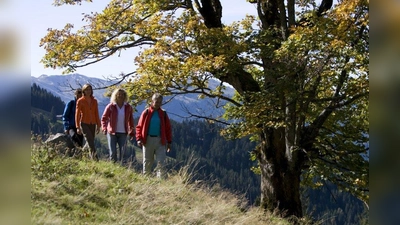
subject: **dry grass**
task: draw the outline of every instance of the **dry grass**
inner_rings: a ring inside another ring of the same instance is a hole
[[[122,166],[104,161],[95,162],[84,159],[65,158],[52,155],[45,148],[36,147],[32,148],[31,170],[31,224],[208,224],[266,224],[277,225],[290,224],[285,220],[254,207],[245,208],[241,198],[215,186],[211,187],[189,182],[191,174],[196,172],[189,169],[193,166],[188,165],[180,171],[170,175],[166,180],[161,180],[151,177],[146,177]],[[195,163],[195,159],[190,162]]]

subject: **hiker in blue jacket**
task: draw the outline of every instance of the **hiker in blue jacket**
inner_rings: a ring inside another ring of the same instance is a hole
[[[83,89],[79,88],[75,90],[75,95],[74,99],[68,102],[65,107],[62,117],[64,128],[64,130],[65,134],[70,135],[70,136],[73,141],[77,146],[82,147],[83,145],[83,138],[84,138],[82,134],[78,134],[77,131],[75,120],[76,105],[77,99],[81,98],[82,96],[82,90]]]

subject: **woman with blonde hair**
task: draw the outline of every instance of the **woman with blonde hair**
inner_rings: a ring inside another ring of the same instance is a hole
[[[127,136],[129,135],[131,140],[135,137],[134,131],[135,132],[133,116],[133,109],[130,104],[127,103],[128,98],[127,93],[124,89],[118,88],[113,91],[110,99],[110,103],[106,107],[102,116],[101,120],[102,130],[107,136],[108,143],[109,149],[109,156],[111,161],[116,162],[118,158],[117,155],[117,143],[119,147],[119,153],[121,164],[123,161],[123,156],[125,152],[127,140]]]
[[[89,152],[91,159],[98,160],[96,149],[94,143],[95,134],[98,134],[100,130],[100,121],[98,108],[98,104],[97,100],[93,96],[93,90],[91,84],[85,84],[82,88],[83,96],[77,100],[75,119],[78,134],[84,134],[85,139],[89,146]]]

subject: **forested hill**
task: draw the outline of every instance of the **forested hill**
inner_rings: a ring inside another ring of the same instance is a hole
[[[51,92],[50,92],[45,89],[42,88],[35,83],[31,85],[31,107],[37,108],[50,112],[51,112],[53,108],[54,110],[57,114],[62,114],[65,104],[61,99],[62,98],[54,96]]]
[[[63,131],[61,121],[57,121],[57,115],[62,115],[65,105],[65,104],[60,97],[56,97],[50,92],[40,87],[34,83],[31,86],[31,132],[38,134],[45,134],[61,132]]]

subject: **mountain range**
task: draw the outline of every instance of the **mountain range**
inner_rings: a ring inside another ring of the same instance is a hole
[[[42,88],[47,90],[57,97],[60,97],[63,102],[66,103],[74,98],[74,89],[81,87],[88,82],[93,86],[95,98],[98,100],[100,116],[104,111],[105,108],[111,99],[106,95],[107,89],[102,87],[113,85],[117,81],[113,80],[109,80],[91,77],[79,74],[71,74],[67,75],[42,75],[38,77],[31,76],[31,85],[35,83]],[[166,110],[171,119],[180,122],[186,118],[191,119],[196,119],[190,116],[189,110],[193,114],[216,117],[217,116],[222,115],[224,109],[215,107],[215,102],[211,99],[206,98],[204,99],[199,98],[197,94],[186,94],[182,95],[177,95],[171,99],[167,95],[164,99],[167,103],[161,107]],[[134,114],[134,118],[139,117],[141,112],[145,109],[147,103],[142,103],[136,107],[136,111]],[[231,97],[234,93],[234,88],[227,86],[226,89],[226,95]],[[220,84],[218,80],[209,80],[209,87],[214,87]],[[219,104],[219,106],[226,104],[222,101]]]

